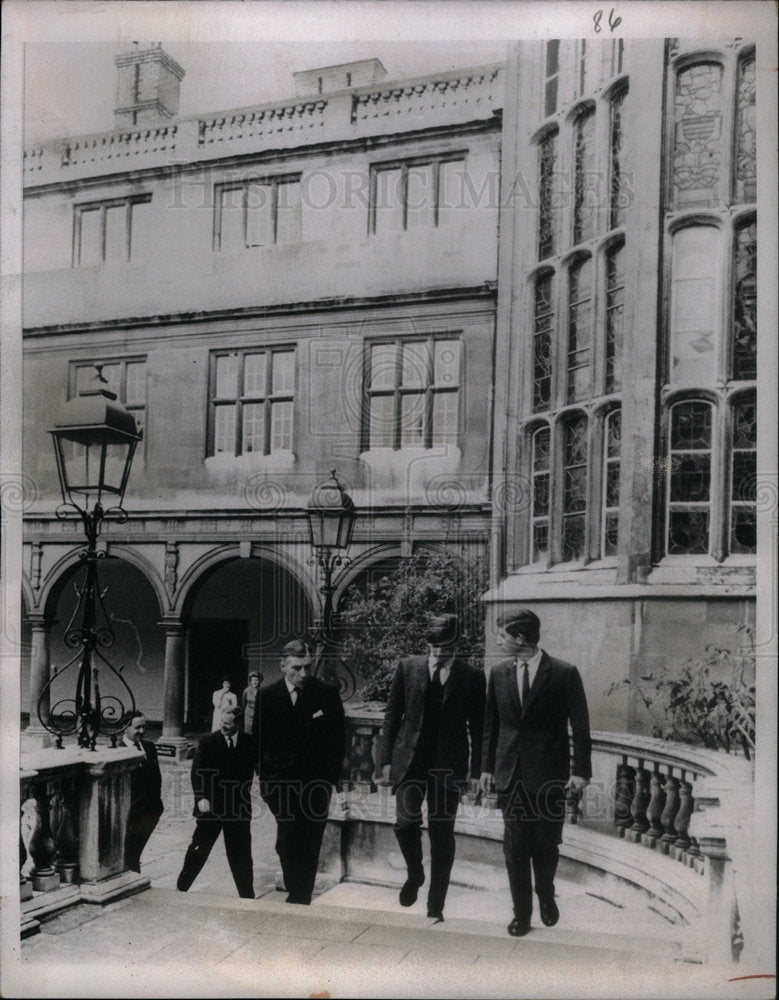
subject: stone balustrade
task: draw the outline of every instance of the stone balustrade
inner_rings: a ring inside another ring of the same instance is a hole
[[[140,764],[143,755],[134,749],[101,747],[93,751],[71,747],[62,749],[41,749],[22,754],[20,772],[20,864],[19,883],[22,936],[36,932],[42,919],[79,902],[104,904],[148,887],[149,880],[134,872],[126,871],[124,864],[124,840],[129,804],[131,770]]]
[[[471,113],[477,118],[485,109],[503,106],[496,94],[497,87],[502,86],[503,64],[494,64],[455,74],[400,82],[389,86],[365,88],[355,91],[352,97],[351,119],[353,123],[372,121],[384,117],[424,116],[426,120],[440,112],[462,116]]]

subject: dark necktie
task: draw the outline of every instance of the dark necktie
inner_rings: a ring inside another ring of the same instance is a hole
[[[431,683],[439,689],[442,688],[441,677],[441,672],[442,666],[440,662],[435,665],[432,679]]]
[[[228,751],[232,752],[235,748],[234,739],[231,735],[227,737]]]
[[[529,695],[529,680],[528,663],[523,661],[521,664],[522,670],[521,693],[521,703],[523,710],[526,706]]]

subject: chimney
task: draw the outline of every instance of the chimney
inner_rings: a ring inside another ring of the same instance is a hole
[[[297,97],[306,97],[378,83],[386,78],[387,72],[379,59],[374,58],[293,73]]]
[[[121,129],[157,125],[168,121],[178,115],[180,82],[185,74],[184,69],[163,50],[161,42],[153,42],[148,48],[142,48],[134,41],[131,49],[114,57],[118,74],[116,104],[114,111],[114,128]]]

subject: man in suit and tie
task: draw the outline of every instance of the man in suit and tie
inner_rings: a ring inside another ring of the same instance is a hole
[[[338,690],[307,673],[312,656],[302,640],[292,640],[283,647],[281,662],[282,678],[261,689],[255,719],[259,729],[260,789],[262,797],[273,813],[277,824],[276,850],[281,863],[289,903],[310,905],[333,786],[338,783],[345,752],[345,720],[343,707]]]
[[[486,684],[482,672],[467,665],[455,655],[460,626],[456,615],[449,614],[432,618],[426,636],[428,654],[401,658],[394,674],[384,718],[380,761],[386,778],[392,783],[396,798],[396,820],[394,831],[407,867],[407,878],[399,894],[401,906],[412,906],[425,879],[422,857],[421,810],[423,799],[427,799],[431,865],[427,902],[427,915],[441,922],[455,853],[455,818],[461,793],[468,788],[468,774],[474,791],[478,788]]]
[[[504,854],[515,915],[507,930],[511,936],[524,936],[530,930],[532,910],[531,864],[541,919],[546,926],[555,926],[559,917],[554,885],[565,814],[565,797],[570,793],[580,794],[591,776],[591,744],[587,704],[581,678],[576,667],[554,658],[538,647],[540,621],[530,609],[522,609],[498,618],[499,639],[509,657],[492,668],[488,684],[484,731],[482,789],[488,792],[493,780],[504,819]],[[569,723],[573,740],[573,759],[569,747]]]
[[[161,793],[162,780],[156,747],[153,743],[144,739],[146,722],[143,712],[136,710],[129,715],[129,722],[123,736],[124,745],[143,751],[146,759],[130,774],[130,806],[125,836],[125,868],[139,873],[141,855],[163,812]]]
[[[252,811],[251,800],[252,781],[257,768],[256,741],[248,734],[239,730],[240,711],[235,705],[222,709],[219,730],[201,737],[192,765],[191,778],[195,804],[193,812],[196,818],[196,827],[177,881],[178,891],[187,891],[203,867],[221,831],[224,835],[225,849],[239,897],[254,899],[250,825]]]

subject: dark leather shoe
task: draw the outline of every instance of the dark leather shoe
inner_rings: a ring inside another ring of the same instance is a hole
[[[427,913],[427,917],[436,920],[436,922],[444,922],[444,917],[442,911],[437,911],[428,909]]]
[[[548,927],[552,927],[558,922],[559,916],[559,910],[553,897],[542,900],[539,899],[539,907],[541,919],[544,925]]]
[[[422,875],[421,880],[418,878],[414,879],[410,878],[405,882],[399,893],[399,901],[401,906],[405,907],[409,907],[415,903],[418,897],[418,889],[424,882],[424,875]]]
[[[519,937],[525,936],[531,930],[529,920],[522,920],[518,918],[514,918],[508,926],[507,931],[510,936]]]

